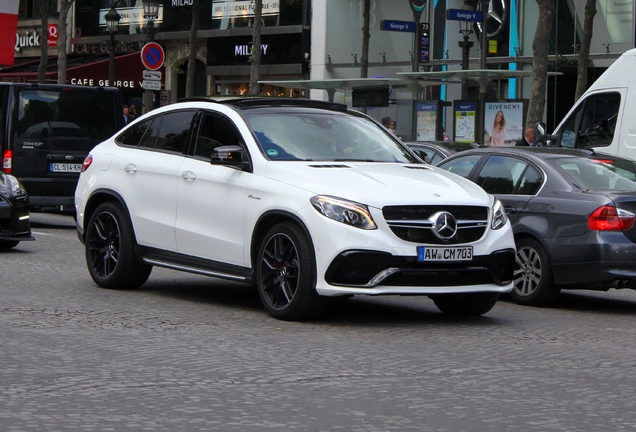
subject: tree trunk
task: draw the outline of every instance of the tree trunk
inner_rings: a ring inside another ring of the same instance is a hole
[[[369,57],[370,23],[370,0],[364,0],[363,5],[363,24],[362,31],[361,64],[361,78],[367,78],[368,76]]]
[[[196,67],[197,41],[197,37],[199,22],[200,0],[193,0],[192,7],[192,21],[189,39],[189,52],[187,72],[186,83],[186,97],[190,97],[194,96],[194,86]]]
[[[262,5],[262,0],[254,0],[254,6],[255,4],[252,47],[251,64],[250,74],[249,95],[260,95],[260,85],[258,81],[260,77],[259,72],[261,60],[261,27]]]
[[[577,57],[577,82],[574,101],[575,103],[587,89],[588,85],[587,79],[588,75],[588,66],[590,45],[593,34],[593,22],[596,11],[596,0],[586,0],[583,27],[583,32],[581,42],[580,50]]]
[[[42,36],[42,41],[40,44],[40,61],[37,74],[38,78],[38,83],[45,83],[45,75],[48,64],[48,47],[46,42],[46,39],[44,35],[48,35],[48,26],[49,4],[48,0],[40,0],[38,3],[39,10],[41,18],[41,26],[40,33]]]
[[[530,92],[529,107],[526,122],[526,127],[532,127],[538,122],[542,122],[544,115],[546,96],[548,65],[549,43],[556,13],[555,6],[555,0],[536,0],[539,8],[537,27],[533,41],[533,75]]]
[[[58,68],[58,84],[66,84],[67,58],[66,46],[67,42],[67,21],[68,13],[74,1],[75,0],[60,0],[59,5],[58,35],[57,48],[58,46],[58,60],[57,64]],[[46,42],[42,42],[45,46]]]

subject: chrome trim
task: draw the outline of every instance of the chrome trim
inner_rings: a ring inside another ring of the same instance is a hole
[[[229,274],[210,271],[197,268],[180,265],[176,264],[147,258],[142,259],[145,263],[158,266],[172,269],[182,271],[203,275],[222,278],[226,279],[230,279],[240,281],[246,281],[247,278],[239,276]]]

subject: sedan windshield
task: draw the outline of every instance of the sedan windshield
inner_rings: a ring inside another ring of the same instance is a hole
[[[628,160],[601,157],[592,159],[584,158],[563,158],[554,160],[554,165],[563,173],[576,184],[583,189],[630,191],[636,191],[636,162]]]
[[[293,113],[262,114],[252,113],[245,116],[261,149],[262,153],[272,160],[331,161],[362,161],[385,162],[420,163],[408,150],[379,126],[369,120],[348,114],[320,113]]]

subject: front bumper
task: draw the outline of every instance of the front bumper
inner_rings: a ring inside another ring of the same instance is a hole
[[[470,262],[436,263],[418,262],[414,256],[395,256],[387,253],[358,250],[351,250],[341,253],[330,265],[325,275],[328,287],[318,287],[319,293],[325,295],[356,294],[404,294],[421,295],[464,292],[509,292],[512,288],[512,283],[515,259],[515,249],[507,249],[494,252],[489,255],[475,257]]]

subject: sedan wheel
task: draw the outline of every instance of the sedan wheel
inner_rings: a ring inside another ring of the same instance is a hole
[[[0,250],[5,250],[10,249],[18,245],[19,243],[19,241],[0,241]]]
[[[272,228],[265,237],[261,245],[256,266],[257,283],[259,295],[265,308],[273,317],[284,320],[302,320],[316,318],[321,314],[327,303],[326,299],[318,295],[315,289],[315,281],[316,277],[314,252],[313,247],[308,237],[298,225],[290,223],[280,223]]]
[[[543,248],[536,240],[529,238],[522,238],[517,243],[517,248],[516,261],[514,275],[514,288],[510,295],[515,302],[519,304],[538,306],[543,306],[548,305],[554,301],[558,295],[560,290],[554,284],[550,264],[546,253]]]
[[[124,210],[119,205],[109,202],[101,205],[94,212],[87,227],[85,243],[86,260],[89,272],[94,281],[100,286],[106,288],[117,288],[121,289],[136,288],[142,285],[149,277],[152,267],[139,260],[134,253],[134,234],[131,222]]]

